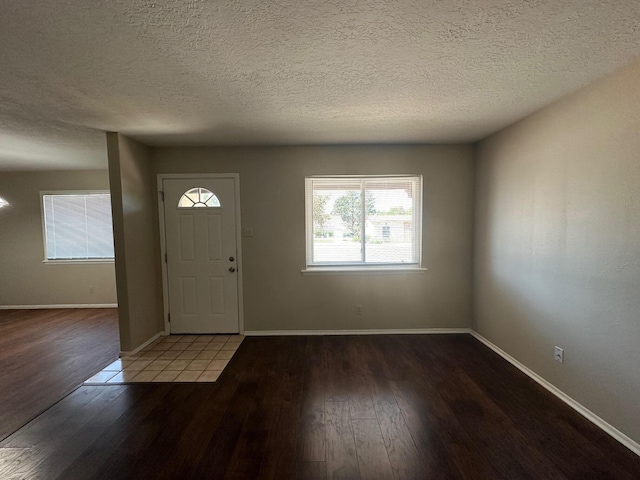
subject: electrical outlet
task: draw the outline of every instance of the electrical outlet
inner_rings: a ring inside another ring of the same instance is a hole
[[[362,315],[362,305],[356,305],[356,315]]]
[[[245,237],[253,237],[253,228],[249,227],[242,227],[242,236]]]
[[[555,346],[554,355],[554,359],[561,364],[564,363],[564,350],[561,348],[557,346]]]

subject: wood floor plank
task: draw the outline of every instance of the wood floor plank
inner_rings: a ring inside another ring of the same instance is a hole
[[[387,480],[393,478],[391,466],[387,452],[377,419],[352,419],[352,425],[359,467],[361,478],[371,480]]]
[[[346,349],[348,338],[343,336],[337,336],[333,337],[322,337],[325,360],[325,402],[348,402],[351,388],[350,382],[351,360]]]
[[[305,361],[305,375],[302,388],[302,397],[301,416],[298,437],[298,459],[303,462],[325,462],[325,424],[324,405],[326,372],[324,371],[325,365],[321,338],[311,338],[306,342],[304,355]]]
[[[128,410],[104,430],[100,436],[86,446],[84,452],[68,465],[58,478],[66,480],[83,480],[96,477],[107,468],[108,462],[112,456],[122,445],[131,439],[132,432],[137,432],[140,425],[158,403],[162,402],[170,390],[170,385],[151,385],[139,384],[122,386],[126,391],[127,399],[131,405]],[[104,389],[114,388],[110,386],[93,387],[93,388]],[[82,390],[91,387],[81,387]]]
[[[326,480],[327,476],[326,471],[326,462],[297,462],[296,467],[295,480]]]
[[[192,412],[198,403],[199,395],[194,395],[198,384],[190,383],[179,389],[170,389],[164,397],[148,410],[147,415],[138,422],[135,428],[130,430],[124,440],[115,448],[95,478],[103,479],[150,478],[157,478],[158,472],[163,470],[158,461],[162,460],[160,452],[170,451],[175,445],[169,440],[182,413],[186,412]],[[179,413],[175,411],[175,405],[184,405],[184,410]]]
[[[461,477],[474,479],[499,478],[498,474],[484,457],[478,453],[479,449],[455,415],[448,400],[442,396],[443,382],[450,376],[456,367],[444,358],[439,358],[437,349],[433,349],[428,338],[412,337],[394,338],[405,355],[396,358],[397,367],[408,373],[407,378],[389,381],[389,386],[399,406],[418,451],[424,452],[423,459],[426,469],[432,477],[457,478]],[[423,364],[431,365],[428,370],[423,368]]]
[[[367,364],[368,355],[365,346],[360,338],[356,337],[350,337],[346,347],[349,354],[350,369],[349,382],[350,387],[348,395],[350,410],[350,415],[352,419],[372,419],[376,418],[376,413],[373,404],[373,390],[371,386],[371,372]]]
[[[29,461],[32,455],[32,453],[29,448],[12,448],[7,447],[3,448],[0,448],[0,478],[8,480],[22,480],[28,478],[33,470]]]
[[[104,389],[94,388],[81,388],[76,390],[67,396],[64,402],[60,402],[50,407],[47,411],[48,414],[37,417],[34,420],[14,434],[8,437],[0,443],[0,447],[18,448],[22,447],[29,448],[39,442],[46,442],[47,436],[58,430],[69,419],[104,392]]]
[[[266,366],[261,362],[270,360],[266,354],[272,346],[266,344],[262,347],[256,345],[255,356],[246,356],[241,353],[234,356],[234,363],[237,367],[234,371],[226,370],[215,385],[206,386],[206,391],[212,394],[211,399],[204,402],[205,407],[198,407],[190,420],[183,429],[176,431],[181,434],[173,439],[175,450],[175,460],[164,470],[159,478],[198,478],[196,471],[201,462],[206,462],[206,456],[211,455],[210,448],[215,442],[215,437],[220,435],[221,424],[225,419],[228,408],[240,394],[237,390],[240,384],[249,382],[258,384],[261,380],[267,383],[278,385],[265,375],[261,377],[259,373]],[[215,474],[220,478],[235,475],[227,466],[224,471],[220,470]],[[254,458],[250,468],[254,469],[261,464]],[[256,395],[265,395],[272,397],[266,392],[256,390]],[[230,458],[231,470],[235,470],[234,460]],[[237,449],[235,445],[230,455],[234,455]],[[246,439],[247,443],[251,443],[251,439]],[[247,424],[245,420],[243,427]]]
[[[89,414],[89,409],[83,409],[88,415],[78,415],[71,421],[66,423],[65,428],[59,430],[54,441],[48,442],[47,446],[48,451],[47,455],[40,454],[41,461],[33,464],[38,472],[46,472],[46,476],[41,474],[33,478],[48,478],[55,479],[86,450],[87,446],[100,437],[110,424],[122,415],[129,407],[124,389],[112,388],[100,396],[100,406],[97,405],[98,399],[94,402],[97,408]]]
[[[349,403],[344,402],[325,402],[326,434],[326,460],[327,478],[330,480],[352,480],[361,478],[358,463],[353,433],[349,415]]]
[[[481,480],[500,477],[471,439],[464,428],[458,421],[446,402],[439,394],[432,391],[428,387],[415,385],[419,382],[409,383],[405,382],[392,382],[392,390],[405,419],[408,428],[419,452],[439,452],[434,469],[442,475],[453,477],[461,476],[466,479]],[[452,469],[460,473],[451,473]]]
[[[214,479],[223,478],[230,462],[237,443],[242,433],[243,426],[250,411],[255,408],[255,393],[257,389],[257,383],[252,382],[239,385],[225,412],[225,414],[217,428],[215,434],[211,439],[202,458],[193,475],[197,478],[209,478]]]
[[[518,431],[526,433],[526,447],[520,442],[520,449],[531,451],[525,457],[528,461],[522,462],[538,475],[543,471],[557,471],[561,478],[633,478],[626,476],[629,468],[619,467],[630,459],[625,454],[616,459],[602,457],[602,450],[593,444],[603,441],[608,444],[613,440],[581,416],[575,414],[558,399],[542,387],[534,383],[521,372],[501,359],[486,347],[470,338],[460,338],[452,337],[436,347],[449,354],[455,349],[457,362],[466,372],[472,383],[500,409],[510,420]],[[559,414],[565,415],[577,424],[586,426],[588,434],[581,442],[585,448],[576,449],[561,438],[571,438],[576,442],[579,434],[571,429],[563,433],[566,424],[555,416]],[[616,457],[620,450],[616,449],[610,453]],[[454,384],[457,389],[466,383]],[[551,478],[556,478],[550,473],[546,473]],[[602,465],[608,465],[603,471]],[[453,391],[452,395],[460,396]],[[587,441],[590,436],[593,440]]]
[[[304,419],[300,426],[300,452],[299,459],[302,461],[320,462],[325,460],[326,456],[325,445],[325,421],[324,402],[310,402],[303,407],[303,413]]]
[[[407,372],[399,366],[398,359],[404,354],[400,346],[394,355],[389,355],[389,351],[393,351],[393,338],[380,339],[362,339],[368,347],[367,364],[368,372],[367,376],[370,380],[374,407],[394,475],[398,479],[417,479],[423,477],[426,472],[437,472],[435,466],[438,462],[430,462],[433,452],[426,450],[419,453],[410,432],[393,392],[390,378],[402,378]]]
[[[129,406],[118,404],[119,397],[124,393],[124,389],[120,387],[107,389],[92,389],[98,391],[98,395],[86,397],[81,397],[85,400],[90,399],[86,404],[71,401],[67,402],[61,402],[55,407],[65,407],[53,409],[55,415],[45,415],[36,420],[37,428],[26,429],[24,433],[20,432],[8,438],[5,447],[28,446],[18,464],[13,465],[26,478],[55,478],[71,461],[85,450],[88,443],[99,434],[102,425],[111,417],[116,417]],[[64,417],[64,422],[52,421]],[[7,469],[11,471],[11,465],[7,465]],[[24,469],[27,464],[30,470]],[[81,395],[73,395],[78,399]]]
[[[2,440],[75,389],[85,380],[116,359],[119,349],[117,309],[56,309],[52,310],[0,310],[0,440]]]
[[[225,473],[225,478],[230,479],[257,478],[261,465],[269,433],[269,427],[278,412],[277,406],[278,400],[277,389],[270,380],[266,378],[258,384],[254,401],[244,423],[242,432],[236,444]],[[247,462],[246,458],[251,458],[252,462]]]
[[[451,458],[457,466],[467,476],[481,471],[487,476],[526,478],[536,478],[543,474],[544,478],[561,480],[566,478],[552,466],[547,458],[538,456],[536,451],[530,449],[528,441],[514,424],[511,417],[482,390],[478,388],[471,376],[461,367],[461,360],[456,358],[448,362],[442,361],[445,355],[449,358],[452,348],[457,348],[459,344],[456,338],[445,338],[430,351],[431,360],[439,365],[442,374],[437,384],[439,396],[444,400],[444,404],[432,397],[429,406],[440,409],[434,417],[436,430],[441,432],[452,452],[446,458]],[[483,451],[483,455],[470,464],[468,456],[481,447]],[[447,423],[452,424],[457,420],[457,428],[453,431],[440,421],[447,416],[451,417]],[[443,351],[440,346],[447,343],[449,348]],[[515,452],[517,455],[509,455],[504,452]],[[407,350],[416,350],[411,346],[406,346]],[[408,340],[415,345],[417,339]],[[465,391],[464,395],[460,395],[461,391]]]
[[[287,340],[278,346],[287,352],[278,356],[278,364],[277,368],[280,374],[277,390],[275,392],[277,411],[269,426],[269,435],[266,443],[263,457],[257,479],[264,480],[278,480],[284,478],[294,478],[296,469],[296,448],[299,443],[296,433],[300,430],[299,425],[301,421],[302,384],[305,375],[300,362],[305,350],[307,339],[303,337]]]
[[[542,479],[565,480],[602,479],[627,480],[640,478],[640,459],[468,335],[385,335],[342,337],[248,337],[215,384],[147,384],[82,387],[10,437],[0,447],[0,478],[29,478],[70,480],[165,479],[236,479],[267,480],[357,478],[430,479]]]
[[[201,384],[190,384],[185,388],[170,391],[157,405],[145,419],[142,428],[147,431],[148,443],[144,443],[137,431],[134,431],[127,442],[120,449],[111,456],[116,461],[125,452],[131,452],[130,442],[136,442],[140,449],[135,462],[131,466],[131,472],[132,478],[165,478],[167,468],[163,463],[162,453],[176,449],[178,437],[175,433],[182,431],[203,404],[209,402],[213,392],[209,385]],[[174,405],[179,404],[182,408],[175,410]]]
[[[224,385],[203,385],[204,393],[200,398],[199,405],[190,414],[189,420],[184,423],[183,427],[171,432],[169,440],[174,444],[171,449],[172,461],[168,462],[158,461],[161,471],[157,478],[191,478],[206,452],[207,447],[216,433],[225,413],[227,406],[236,393],[237,383],[229,382]],[[157,450],[156,454],[163,455],[167,450]]]
[[[416,448],[401,411],[394,398],[389,395],[378,395],[373,401],[384,442],[395,478],[400,480],[421,478],[425,470],[424,464],[421,457]]]

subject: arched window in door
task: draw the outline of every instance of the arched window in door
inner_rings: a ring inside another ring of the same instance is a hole
[[[221,207],[220,201],[215,194],[206,188],[198,187],[187,190],[181,197],[178,204],[178,208],[208,207],[212,208]]]

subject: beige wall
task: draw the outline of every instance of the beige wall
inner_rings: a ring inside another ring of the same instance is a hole
[[[355,146],[347,147],[199,148],[158,148],[153,150],[157,173],[240,173],[242,225],[253,228],[254,236],[242,238],[243,257],[245,329],[251,330],[408,329],[412,328],[469,327],[471,312],[471,268],[474,164],[472,146],[406,146],[402,147]],[[424,216],[423,263],[428,269],[425,275],[377,274],[359,275],[303,276],[300,271],[305,268],[304,176],[320,174],[393,174],[414,173],[424,175]],[[363,305],[363,316],[355,315],[355,304]]]
[[[116,270],[119,305],[119,319],[121,351],[132,351],[159,332],[164,330],[161,311],[160,269],[158,264],[159,252],[159,243],[156,208],[156,194],[149,148],[120,134],[107,132],[107,141],[112,198],[116,260]]]
[[[117,303],[114,269],[114,263],[64,264],[44,264],[44,247],[40,191],[54,190],[109,190],[108,175],[106,171],[66,171],[62,172],[1,172],[0,177],[0,196],[10,202],[11,206],[0,209],[0,306],[91,304],[113,304]],[[92,285],[95,292],[89,291]]]
[[[478,157],[475,248],[475,329],[481,334],[636,441],[640,440],[640,253],[640,64],[635,64],[541,111],[481,143]],[[565,364],[561,365],[553,360],[554,344],[565,348]]]

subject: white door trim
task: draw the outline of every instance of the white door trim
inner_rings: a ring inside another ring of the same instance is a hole
[[[169,295],[167,268],[167,264],[165,261],[166,247],[165,228],[165,217],[164,202],[162,197],[163,179],[233,179],[234,183],[236,212],[235,210],[236,224],[237,262],[238,302],[239,330],[240,334],[244,334],[243,296],[243,265],[241,227],[240,186],[239,173],[200,173],[198,174],[157,174],[157,180],[159,227],[162,278],[163,300],[163,313],[165,334],[170,335],[170,328],[168,316],[169,310]]]

